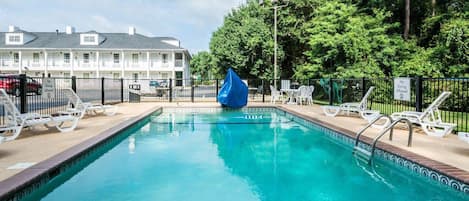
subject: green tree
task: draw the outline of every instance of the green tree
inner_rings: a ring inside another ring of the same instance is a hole
[[[201,51],[194,55],[193,56],[190,63],[191,67],[191,75],[195,75],[197,77],[201,79],[213,79],[218,74],[214,59],[212,55],[209,52],[205,51]]]
[[[401,64],[400,58],[395,57],[401,50],[402,40],[399,35],[387,34],[388,30],[399,24],[391,24],[384,22],[391,14],[378,10],[374,10],[372,16],[358,11],[357,7],[352,4],[347,4],[336,1],[329,1],[317,8],[316,15],[310,22],[310,29],[308,29],[310,35],[309,44],[311,49],[305,52],[309,59],[308,63],[296,69],[295,78],[304,79],[318,77],[377,77],[391,74],[393,67]]]
[[[210,50],[215,59],[218,68],[220,73],[224,74],[230,66],[243,78],[255,78],[272,79],[273,69],[273,51],[274,47],[271,26],[265,23],[266,14],[266,10],[262,9],[256,2],[251,2],[242,6],[238,9],[233,11],[225,17],[223,25],[218,30],[213,33],[210,43]],[[279,58],[283,58],[283,51],[279,46]]]

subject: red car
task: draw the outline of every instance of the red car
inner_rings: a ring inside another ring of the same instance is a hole
[[[19,88],[20,84],[19,75],[0,75],[0,88],[5,89],[5,90],[8,94],[12,94],[16,96],[20,96],[20,90]],[[41,83],[38,82],[30,77],[27,77],[27,83],[26,90],[27,88],[27,93],[31,93],[32,92],[38,95],[42,95],[42,87]]]

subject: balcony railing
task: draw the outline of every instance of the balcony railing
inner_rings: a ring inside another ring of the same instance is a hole
[[[101,69],[112,68],[121,68],[121,63],[107,62],[102,62],[100,67]]]
[[[178,60],[180,59],[176,60],[175,61],[175,67],[183,67],[183,60]]]
[[[97,66],[97,63],[93,62],[89,62],[79,61],[78,63],[78,67],[81,68],[93,68]]]
[[[19,66],[19,62],[15,62],[15,60],[11,59],[3,59],[1,60],[0,61],[0,66],[3,67],[9,67],[14,68],[12,67],[17,67]]]

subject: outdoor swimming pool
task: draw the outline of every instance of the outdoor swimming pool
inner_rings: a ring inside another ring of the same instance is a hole
[[[71,168],[34,192],[28,199],[35,200],[200,200],[350,200],[468,200],[467,195],[413,173],[383,160],[377,160],[373,169],[364,165],[359,165],[351,154],[352,146],[325,133],[321,127],[302,124],[281,111],[274,109],[223,110],[206,108],[194,110],[165,109],[163,114],[145,119],[139,126],[126,130],[115,144],[96,153]]]

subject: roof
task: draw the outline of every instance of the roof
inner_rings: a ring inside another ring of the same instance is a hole
[[[177,40],[176,38],[170,37],[149,37],[139,34],[130,35],[126,33],[100,33],[93,31],[68,34],[61,32],[58,33],[54,32],[26,32],[22,31],[22,33],[27,33],[36,36],[33,40],[22,45],[5,45],[5,33],[20,33],[20,31],[16,32],[0,32],[0,49],[9,49],[13,48],[17,49],[26,48],[36,48],[40,49],[44,48],[59,49],[128,49],[168,49],[175,50],[173,49],[187,50],[181,47],[162,42],[168,40]],[[105,38],[103,42],[98,45],[80,45],[80,34],[94,33],[99,34],[99,36]]]

